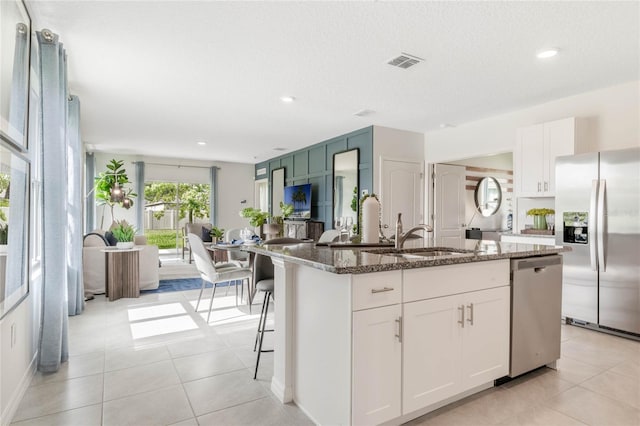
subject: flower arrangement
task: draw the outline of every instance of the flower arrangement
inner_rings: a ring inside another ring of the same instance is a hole
[[[554,209],[544,208],[534,208],[530,209],[526,212],[527,216],[545,216],[549,214],[555,214],[555,210]]]

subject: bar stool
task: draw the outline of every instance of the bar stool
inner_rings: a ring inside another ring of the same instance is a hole
[[[272,329],[266,329],[266,324],[270,298],[274,297],[274,268],[270,257],[258,254],[256,254],[254,261],[254,281],[256,290],[265,293],[254,346],[254,352],[257,351],[256,365],[254,375],[254,379],[256,379],[261,353],[266,352],[273,352],[273,349],[267,350],[262,349],[264,333],[275,331]],[[276,238],[264,242],[264,245],[281,245],[302,243],[301,240],[290,238]]]
[[[256,379],[260,360],[261,353],[266,352],[273,352],[273,349],[262,349],[265,332],[273,332],[275,329],[266,329],[266,323],[268,314],[269,300],[273,296],[274,290],[274,280],[273,279],[265,279],[258,282],[256,286],[257,290],[265,293],[260,317],[254,345],[254,353],[257,349],[257,356],[254,374],[254,379]]]

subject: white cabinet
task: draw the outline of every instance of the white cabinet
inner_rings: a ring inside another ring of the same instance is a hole
[[[353,388],[352,409],[352,425],[368,425],[379,424],[400,416],[401,412],[401,357],[402,345],[400,341],[401,311],[401,304],[354,312],[352,325],[353,335],[353,343],[352,384]]]
[[[563,119],[539,124],[518,129],[518,134],[514,157],[515,191],[517,197],[550,197],[555,195],[555,158],[564,155],[570,155],[575,153],[575,117]]]
[[[445,399],[458,393],[461,387],[460,382],[460,348],[461,331],[460,326],[457,322],[460,316],[457,303],[458,295],[408,303],[404,304],[404,339],[403,404],[403,412],[408,413]]]
[[[508,374],[509,370],[510,314],[510,286],[496,288],[475,292],[465,295],[461,295],[460,303],[464,305],[465,321],[462,342],[462,378],[463,390],[467,390]]]
[[[509,368],[509,310],[510,290],[508,286],[408,303],[404,303],[403,380],[403,413],[408,413],[438,402],[508,374]]]
[[[380,424],[427,407],[508,374],[509,364],[510,291],[509,282],[509,261],[505,259],[482,262],[356,275],[351,278],[352,290],[352,355],[351,359],[352,413],[351,424]]]

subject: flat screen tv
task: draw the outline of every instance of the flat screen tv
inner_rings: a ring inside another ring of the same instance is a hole
[[[302,184],[300,185],[286,186],[284,189],[284,203],[292,205],[294,208],[293,213],[288,217],[291,219],[311,219],[311,184]]]

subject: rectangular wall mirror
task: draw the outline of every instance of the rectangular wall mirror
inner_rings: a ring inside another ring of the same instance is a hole
[[[22,1],[12,0],[2,0],[0,4],[0,33],[2,54],[0,60],[0,138],[24,150],[27,146],[26,137],[28,102],[30,33],[30,19]]]
[[[336,229],[342,227],[350,231],[355,224],[357,230],[358,223],[359,197],[359,175],[358,171],[359,163],[359,149],[351,150],[334,154],[333,159],[333,223]]]
[[[276,169],[273,169],[271,173],[271,214],[276,216],[280,215],[280,202],[284,201],[285,173],[285,168],[280,168]]]
[[[28,267],[29,263],[28,248],[29,192],[29,165],[28,161],[0,144],[0,318],[12,310],[28,294]]]

